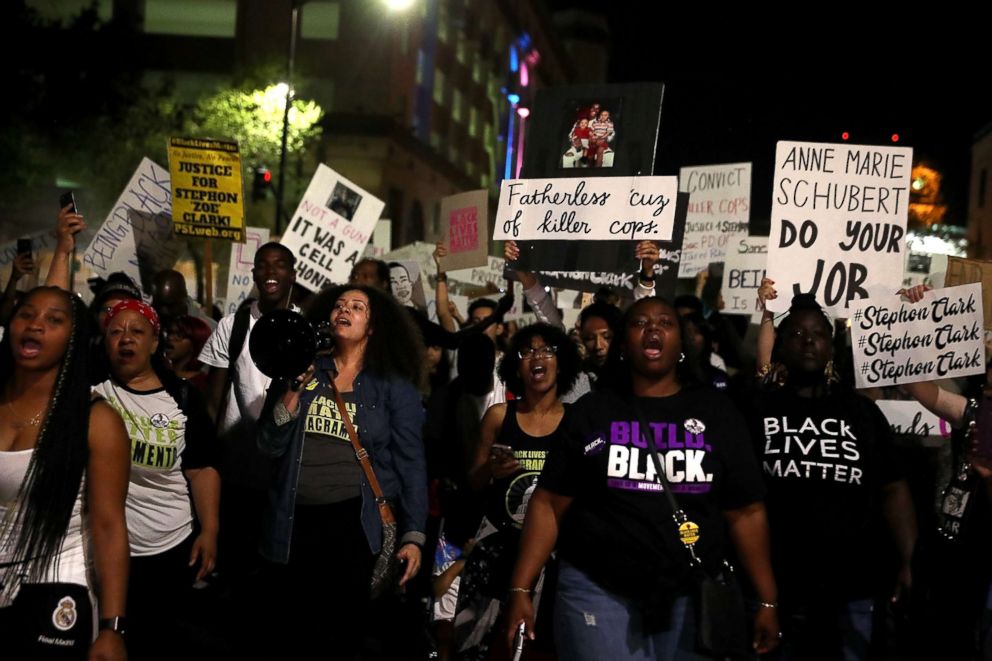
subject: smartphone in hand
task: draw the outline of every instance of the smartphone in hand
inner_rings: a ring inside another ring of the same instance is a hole
[[[72,213],[78,213],[75,203],[73,191],[68,191],[60,196],[60,210],[67,206],[71,206],[70,211]]]
[[[495,443],[492,446],[491,453],[499,459],[504,461],[514,458],[513,450],[511,446]]]

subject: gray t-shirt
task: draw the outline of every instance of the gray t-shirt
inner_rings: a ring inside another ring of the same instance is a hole
[[[305,433],[296,503],[301,505],[328,504],[360,497],[362,474],[361,467],[356,459],[345,425],[330,389],[313,381],[313,385],[319,389],[308,408],[304,422]],[[360,440],[361,430],[355,415],[354,392],[342,392],[341,396]]]

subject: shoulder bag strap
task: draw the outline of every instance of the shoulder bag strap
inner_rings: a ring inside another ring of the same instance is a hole
[[[330,388],[345,426],[356,457],[360,464],[373,492],[382,520],[386,524],[395,524],[395,518],[391,508],[384,496],[371,464],[368,453],[363,447],[354,428],[349,414],[340,393],[333,382],[333,374],[330,374]]]
[[[701,534],[698,524],[689,520],[688,516],[680,507],[673,493],[665,472],[665,462],[661,459],[653,438],[649,438],[646,430],[651,429],[635,400],[632,405],[638,419],[640,436],[650,451],[655,464],[655,471],[656,479],[661,485],[673,512],[673,519],[679,540],[688,552],[690,565],[700,569],[703,565],[695,551],[695,544]]]

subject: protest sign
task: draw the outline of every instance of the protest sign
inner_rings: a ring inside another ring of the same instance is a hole
[[[253,271],[255,254],[260,247],[269,241],[270,232],[267,228],[245,227],[246,236],[245,243],[232,243],[228,274],[228,282],[225,296],[224,309],[225,315],[234,313],[251,293],[254,286]]]
[[[163,212],[153,213],[133,209],[128,211],[128,218],[132,227],[135,249],[138,259],[140,278],[138,284],[145,292],[151,292],[153,278],[159,271],[173,268],[185,247],[185,241],[176,235],[173,228],[173,219],[171,214]]]
[[[987,261],[948,256],[945,280],[945,285],[950,286],[973,283],[980,283],[982,287],[984,314],[983,324],[985,329],[992,330],[992,261]]]
[[[414,260],[407,260],[397,261],[389,261],[390,281],[390,290],[397,302],[403,306],[411,306],[423,310],[427,309],[427,299],[425,293],[424,279],[419,263]],[[433,298],[433,290],[430,297]]]
[[[912,153],[911,148],[781,141],[777,144],[767,275],[776,282],[779,296],[768,304],[770,309],[779,312],[787,310],[794,294],[811,292],[820,303],[838,315],[847,316],[846,309],[854,300],[879,297],[898,291],[902,279]]]
[[[141,277],[130,211],[140,211],[150,215],[141,218],[152,217],[160,213],[172,214],[172,200],[169,172],[148,158],[144,158],[83,254],[82,263],[98,275],[105,278],[112,272],[123,271],[136,282],[141,282]]]
[[[726,314],[741,314],[752,315],[758,311],[757,298],[757,291],[765,274],[767,255],[768,237],[735,237],[734,243],[728,248],[723,271],[722,294],[725,306],[722,312]]]
[[[902,302],[899,297],[891,294],[858,302],[853,306],[851,330],[857,388],[884,386],[985,373],[982,293],[980,284],[970,284],[927,292],[919,303]]]
[[[243,242],[245,234],[242,170],[238,144],[234,142],[204,139],[172,137],[169,143],[168,152],[173,201],[173,217],[175,232],[180,235]]]
[[[57,241],[52,230],[42,230],[22,237],[30,240],[32,247],[32,253],[35,264],[35,268],[38,273],[43,273],[44,262],[50,263],[50,255],[57,245]],[[0,282],[6,283],[11,275],[13,262],[17,255],[17,249],[18,239],[0,245]],[[22,288],[25,282],[21,282]]]
[[[498,240],[543,241],[643,240],[670,241],[674,227],[678,179],[674,177],[629,177],[601,178],[565,178],[522,180],[506,180],[502,182],[493,238]]]
[[[604,286],[613,289],[625,300],[632,300],[634,290],[638,285],[638,273],[642,265],[633,257],[636,242],[610,242],[598,248],[601,253],[613,253],[607,261],[615,261],[619,265],[613,270],[581,270],[577,268],[563,269],[560,264],[555,268],[541,268],[539,276],[542,284],[553,287],[573,289],[578,291],[595,292]],[[659,248],[659,260],[655,265],[655,294],[673,299],[677,285],[686,217],[685,210],[689,197],[688,193],[678,193],[676,204],[677,208],[671,241],[655,241]],[[530,270],[538,251],[545,245],[538,242],[519,243],[521,258],[510,266],[514,269]],[[508,276],[513,278],[513,272],[508,270]]]
[[[718,165],[682,167],[679,174],[679,190],[690,194],[679,272],[681,278],[693,277],[714,262],[723,262],[738,239],[747,236],[750,210],[751,162]]]
[[[877,400],[876,403],[888,421],[893,433],[917,437],[926,444],[932,445],[934,441],[942,443],[951,436],[951,424],[932,413],[915,400],[904,401],[896,400]]]
[[[443,198],[441,202],[441,225],[447,245],[448,255],[441,261],[445,272],[485,265],[488,257],[489,218],[488,209],[488,190],[482,189],[459,194]]]
[[[297,283],[312,291],[318,291],[327,284],[346,282],[352,268],[358,260],[369,240],[376,223],[384,207],[384,203],[325,165],[320,163],[280,243],[296,254]]]
[[[363,253],[361,258],[382,259],[385,254],[389,252],[391,246],[392,222],[390,219],[379,219],[376,223],[372,236]]]

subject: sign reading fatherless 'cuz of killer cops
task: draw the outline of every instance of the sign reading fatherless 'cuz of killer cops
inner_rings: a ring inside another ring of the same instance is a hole
[[[243,189],[241,161],[237,142],[187,138],[171,138],[168,150],[173,203],[172,209],[175,232],[181,235],[243,242],[245,237]]]
[[[669,241],[673,233],[678,185],[676,177],[592,177],[588,178],[571,178],[503,180],[493,238],[499,240],[535,241],[646,240]]]
[[[854,310],[851,319],[851,327],[856,383],[857,388],[886,386],[985,373],[982,289],[979,283],[928,291],[919,303],[904,302],[894,295],[862,301]]]

